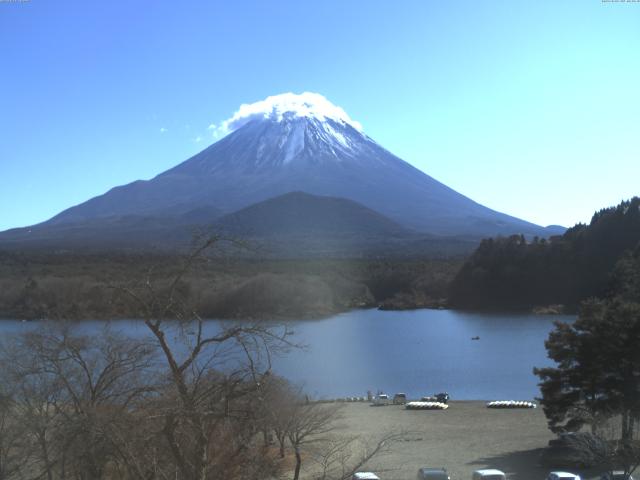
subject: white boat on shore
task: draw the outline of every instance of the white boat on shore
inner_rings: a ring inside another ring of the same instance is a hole
[[[416,401],[406,403],[405,408],[409,410],[445,410],[449,408],[449,405],[441,402]]]
[[[498,401],[491,401],[486,404],[487,408],[502,409],[507,409],[530,408],[537,408],[536,403],[528,401],[503,400],[502,400]]]

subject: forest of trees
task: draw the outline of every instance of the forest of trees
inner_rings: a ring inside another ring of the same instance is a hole
[[[218,256],[199,259],[197,268],[185,275],[181,282],[181,290],[201,315],[210,318],[311,318],[329,315],[354,308],[373,307],[391,302],[400,307],[427,306],[446,297],[448,285],[462,263],[462,259],[420,259],[416,260],[380,259],[250,260]],[[132,279],[151,278],[158,288],[166,287],[182,260],[178,255],[140,255],[111,253],[102,255],[62,254],[23,254],[0,252],[0,318],[39,319],[51,314],[71,319],[142,318],[142,313],[134,301],[112,286]]]
[[[575,311],[580,302],[590,297],[606,297],[610,295],[613,269],[617,262],[640,245],[640,198],[636,197],[615,207],[604,209],[595,213],[589,225],[579,224],[568,230],[564,235],[545,239],[536,238],[529,240],[519,235],[509,237],[483,240],[480,246],[464,264],[452,283],[450,290],[450,305],[461,308],[486,309],[530,309],[541,306],[562,304],[570,311]]]

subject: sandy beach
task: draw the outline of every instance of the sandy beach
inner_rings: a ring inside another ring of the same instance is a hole
[[[482,401],[452,401],[447,411],[408,411],[402,406],[371,407],[368,403],[345,403],[337,433],[347,435],[356,434],[373,440],[390,431],[406,430],[411,432],[405,441],[394,444],[390,452],[376,459],[368,466],[371,471],[384,472],[379,474],[382,480],[414,480],[419,466],[446,467],[452,480],[470,480],[473,470],[484,468],[496,468],[504,471],[510,480],[544,480],[550,469],[538,465],[539,454],[554,436],[547,428],[543,409],[488,409]],[[585,474],[586,479],[595,476],[591,474]],[[590,472],[575,472],[583,474]]]

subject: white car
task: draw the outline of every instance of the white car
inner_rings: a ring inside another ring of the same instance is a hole
[[[480,469],[482,470],[477,470],[473,472],[472,476],[472,480],[506,480],[506,476],[504,472],[496,469]]]
[[[569,472],[557,471],[551,471],[547,477],[547,480],[581,480],[580,476]]]
[[[371,472],[357,472],[352,476],[352,480],[380,480],[378,476],[375,474]]]

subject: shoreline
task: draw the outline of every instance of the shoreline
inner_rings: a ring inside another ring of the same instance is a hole
[[[519,401],[534,402],[539,408],[539,403],[536,398],[530,399],[515,397],[513,398],[501,398],[479,399],[457,399],[448,401],[449,405],[476,403],[481,403],[485,405],[490,402],[497,401]],[[336,403],[341,404],[353,404],[373,406],[371,401],[365,400],[347,400],[352,397],[339,397],[338,398],[322,399],[310,399],[310,403],[317,403],[332,404]],[[374,406],[377,408],[384,408],[388,406],[399,407],[404,407],[404,404],[392,404],[385,406]],[[413,398],[411,399],[407,399],[406,402],[418,402],[422,400],[419,398]],[[393,399],[393,394],[391,394],[389,398]]]
[[[463,313],[495,315],[499,316],[516,315],[532,315],[541,317],[558,316],[575,316],[578,312],[568,311],[549,310],[542,308],[515,310],[491,310],[456,308],[452,306],[419,306],[403,308],[387,308],[383,304],[375,306],[363,306],[320,313],[306,316],[286,315],[277,316],[264,315],[259,318],[249,317],[221,316],[217,318],[203,318],[207,321],[273,322],[319,321],[328,319],[338,315],[361,311],[375,310],[383,312],[403,312],[423,310],[450,311]],[[143,317],[133,316],[121,316],[105,318],[100,317],[88,318],[66,319],[70,323],[93,321],[107,322],[112,321],[144,321]],[[0,322],[5,321],[28,322],[57,321],[53,318],[16,318],[12,316],[5,316],[0,314]],[[163,319],[167,321],[172,321],[172,319]]]

